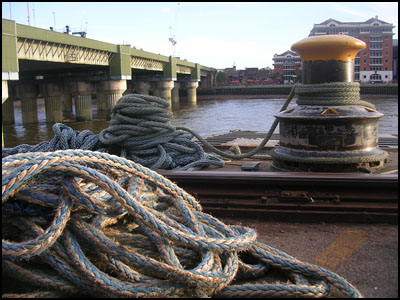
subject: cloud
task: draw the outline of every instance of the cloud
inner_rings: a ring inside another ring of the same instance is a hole
[[[165,14],[169,14],[171,11],[171,9],[167,7],[162,7],[160,10],[161,13]]]
[[[361,18],[366,20],[372,17],[370,14],[358,8],[354,8],[347,6],[349,5],[338,3],[331,3],[327,2],[326,4],[330,6],[332,8],[341,13],[347,14],[352,16],[361,17]],[[343,22],[346,20],[338,20]]]
[[[397,28],[398,20],[398,3],[396,2],[380,2],[376,3],[371,3],[371,9],[376,12],[376,16],[377,14],[380,20],[381,19],[389,23],[393,23]]]
[[[357,7],[353,7],[345,3],[325,3],[337,11],[343,13],[353,16],[362,18],[365,21],[377,15],[382,20],[390,23],[397,24],[398,22],[398,2],[376,2],[356,3]],[[344,19],[339,21],[345,21]]]
[[[395,37],[393,38],[397,38],[398,34],[397,28],[398,26],[398,2],[367,2],[345,3],[330,3],[326,2],[330,7],[340,13],[349,15],[348,19],[338,20],[344,22],[351,20],[351,18],[356,18],[356,20],[362,22],[367,20],[376,16],[381,20],[392,24],[396,27],[394,29]]]

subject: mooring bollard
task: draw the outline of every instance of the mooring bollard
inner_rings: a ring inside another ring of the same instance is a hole
[[[301,56],[303,73],[302,84],[296,87],[297,105],[293,108],[280,112],[276,117],[280,122],[280,146],[270,151],[273,158],[273,167],[282,170],[328,172],[371,172],[384,166],[388,153],[378,148],[378,119],[384,116],[370,103],[360,100],[360,84],[353,82],[354,60],[358,50],[365,48],[365,43],[355,38],[344,35],[325,35],[306,38],[294,44],[291,49],[298,52]]]

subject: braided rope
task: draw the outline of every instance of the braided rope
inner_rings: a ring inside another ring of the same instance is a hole
[[[356,82],[331,82],[333,83],[313,84],[304,84],[297,86],[296,90],[296,94],[298,97],[297,104],[302,105],[324,105],[326,106],[357,105],[365,106],[374,109],[376,109],[372,103],[366,101],[360,100],[360,84]]]
[[[252,157],[262,149],[267,143],[270,139],[274,132],[280,120],[275,119],[268,132],[266,136],[255,149],[243,154],[238,154],[222,151],[214,147],[203,138],[196,132],[192,129],[187,127],[177,127],[177,129],[183,130],[189,132],[194,136],[209,150],[223,157],[234,159],[239,159]],[[287,109],[294,97],[297,86],[298,85],[294,85],[280,111],[283,111]],[[262,157],[258,157],[261,159],[270,159],[269,155]]]
[[[319,297],[328,295],[330,284],[352,297],[361,297],[360,292],[338,275],[317,266],[302,262],[278,250],[256,241],[257,233],[252,229],[240,226],[230,226],[203,212],[197,200],[164,177],[145,167],[123,158],[101,152],[82,150],[60,150],[53,152],[33,152],[10,155],[2,159],[2,252],[3,274],[43,290],[26,296],[52,296],[54,291],[63,296],[119,297],[199,297],[219,296],[232,297]],[[266,282],[270,267],[288,277],[288,283]],[[246,262],[248,256],[258,260],[256,264]]]
[[[99,137],[100,141],[110,149],[113,154],[128,158],[134,161],[152,169],[181,169],[183,170],[194,169],[215,165],[222,167],[225,161],[205,153],[199,145],[191,140],[192,136],[186,132],[178,129],[170,123],[172,113],[168,111],[169,102],[161,98],[152,96],[134,94],[130,94],[122,97],[112,109],[112,115],[109,127],[100,132]]]
[[[307,152],[311,157],[295,157],[279,153],[275,149],[271,149],[270,154],[273,157],[288,161],[306,163],[310,163],[317,164],[321,163],[328,164],[348,164],[361,163],[380,162],[388,157],[388,153],[382,150],[380,153],[372,155],[366,151],[352,151],[351,155],[344,157],[342,153],[330,151],[329,153],[331,156],[317,156],[322,154],[318,152]],[[338,157],[334,157],[335,153]]]
[[[75,130],[64,124],[60,123],[55,123],[52,128],[54,133],[53,139],[49,141],[44,141],[36,145],[32,145],[22,144],[12,148],[2,148],[2,157],[4,157],[18,153],[35,152],[47,152],[59,150],[74,149],[90,150],[97,151],[106,152],[106,149],[102,147],[100,142],[98,136],[93,134],[90,130],[85,130],[81,131]]]

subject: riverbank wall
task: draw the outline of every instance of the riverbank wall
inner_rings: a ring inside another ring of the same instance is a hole
[[[284,95],[288,95],[293,87],[293,85],[275,85],[261,86],[217,86],[210,88],[197,88],[197,96],[222,95]],[[362,84],[360,87],[360,94],[390,95],[398,95],[398,84]],[[186,96],[186,90],[180,91],[180,96]]]

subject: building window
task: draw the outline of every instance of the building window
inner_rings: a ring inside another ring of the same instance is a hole
[[[380,58],[374,58],[370,60],[370,64],[373,65],[378,64],[382,64],[382,59]]]
[[[370,51],[370,56],[373,57],[382,57],[382,51],[378,51],[378,50],[376,51]]]
[[[380,66],[370,66],[370,71],[381,71],[382,69],[382,67]]]
[[[370,37],[370,41],[373,42],[382,42],[382,37],[380,36],[372,36],[374,37]]]
[[[371,74],[370,76],[370,80],[381,80],[381,75],[379,74]]]
[[[379,42],[375,42],[370,44],[370,49],[373,49],[378,50],[382,49],[382,43]]]

